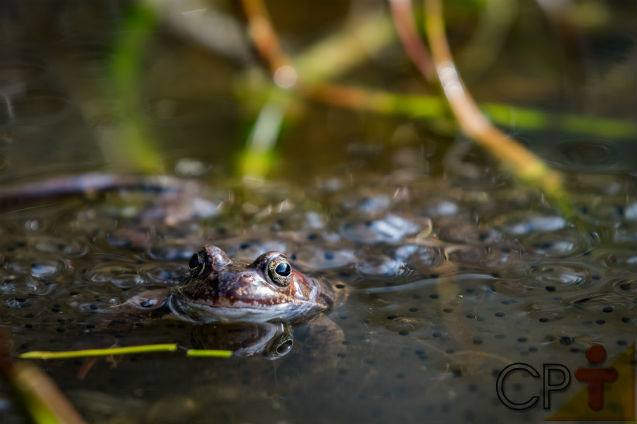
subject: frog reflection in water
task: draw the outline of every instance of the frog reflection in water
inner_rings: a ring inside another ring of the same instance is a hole
[[[189,262],[190,277],[178,286],[169,289],[151,290],[130,299],[126,304],[139,309],[155,311],[167,307],[177,318],[197,324],[231,323],[227,325],[207,327],[213,334],[212,340],[223,336],[216,333],[220,329],[241,339],[232,341],[239,345],[235,353],[245,355],[263,353],[272,358],[278,357],[288,353],[293,343],[288,324],[297,324],[307,321],[341,303],[345,297],[345,287],[341,284],[333,284],[321,279],[309,277],[294,269],[283,254],[272,251],[264,253],[252,262],[239,259],[231,260],[220,247],[208,245],[192,256]],[[314,325],[319,324],[323,329],[318,332],[326,333],[326,329],[333,326],[326,318],[311,321]]]

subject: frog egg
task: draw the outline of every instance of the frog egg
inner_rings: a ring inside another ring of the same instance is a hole
[[[398,243],[407,236],[414,235],[420,231],[420,225],[394,214],[390,214],[385,217],[377,220],[359,221],[353,221],[342,224],[340,232],[342,236],[352,241],[369,244],[382,242],[389,243]]]
[[[340,268],[345,267],[356,262],[356,257],[353,251],[345,249],[327,249],[315,246],[306,246],[294,252],[290,259],[296,264],[308,270],[319,270]]]

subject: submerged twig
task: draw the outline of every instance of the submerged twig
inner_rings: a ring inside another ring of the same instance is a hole
[[[444,30],[444,24],[442,16],[442,6],[440,0],[425,0],[426,14],[426,30],[432,52],[437,74],[444,92],[453,112],[464,132],[497,158],[517,177],[541,188],[546,195],[555,202],[565,215],[571,216],[572,212],[563,189],[561,175],[557,172],[552,170],[538,157],[507,135],[491,124],[480,111],[459,75],[450,53]]]

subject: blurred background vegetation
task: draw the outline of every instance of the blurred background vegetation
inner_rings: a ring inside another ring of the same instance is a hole
[[[459,131],[437,84],[428,83],[410,61],[395,33],[388,4],[380,1],[324,2],[265,2],[284,55],[292,62],[300,82],[331,83],[357,92],[321,91],[308,84],[290,89],[275,85],[266,65],[253,46],[245,11],[239,3],[223,1],[67,1],[41,2],[5,1],[0,7],[0,31],[2,38],[0,69],[0,167],[3,179],[102,169],[117,172],[163,172],[185,174],[276,176],[298,178],[368,169],[379,173],[391,165],[392,151],[404,145],[417,146],[431,173],[441,172],[440,157]],[[503,130],[529,147],[560,169],[617,170],[634,169],[636,92],[635,2],[473,0],[444,2],[446,31],[460,73],[484,112]],[[413,19],[424,40],[422,4],[416,2]]]

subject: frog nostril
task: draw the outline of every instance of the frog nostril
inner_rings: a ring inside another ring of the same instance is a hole
[[[196,269],[199,265],[199,255],[195,253],[195,254],[192,255],[189,262],[189,267],[192,269]]]
[[[148,299],[140,302],[140,306],[141,306],[144,308],[148,308],[154,306],[157,302],[157,300],[155,299]]]
[[[190,271],[192,276],[196,276],[200,274],[204,269],[206,261],[205,260],[205,252],[199,252],[192,255],[189,261],[189,265]]]

